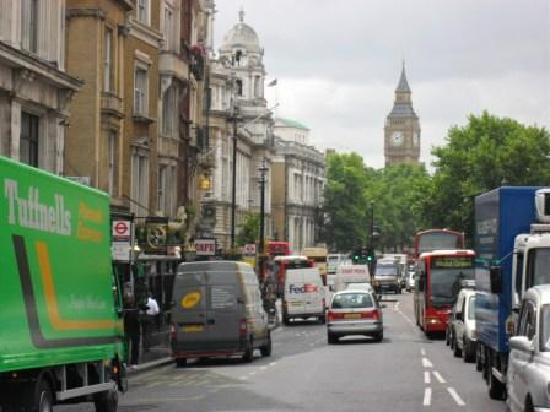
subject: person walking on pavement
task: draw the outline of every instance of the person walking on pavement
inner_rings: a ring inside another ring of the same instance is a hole
[[[140,329],[139,310],[135,305],[135,300],[131,297],[127,297],[125,304],[124,317],[125,343],[127,356],[127,360],[131,368],[135,367],[139,362],[140,342]]]
[[[146,308],[144,320],[143,325],[143,346],[144,352],[149,352],[151,347],[151,343],[152,331],[154,323],[155,317],[160,313],[157,301],[152,296],[151,292],[148,292],[148,297],[146,303]]]

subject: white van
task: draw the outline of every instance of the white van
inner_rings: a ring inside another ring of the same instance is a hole
[[[311,317],[316,317],[322,325],[325,321],[325,292],[321,276],[318,268],[313,268],[297,269],[287,270],[286,274],[282,310],[283,324],[288,325],[291,319],[296,318],[307,319]]]
[[[369,271],[367,265],[340,265],[337,270],[334,281],[335,283],[335,291],[337,292],[342,291],[346,289],[348,284],[357,283],[370,283],[371,279]]]

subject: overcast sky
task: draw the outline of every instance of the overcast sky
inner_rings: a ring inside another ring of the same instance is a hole
[[[421,132],[421,160],[429,164],[432,160],[430,152],[433,145],[442,145],[450,125],[465,125],[469,113],[479,114],[485,109],[493,114],[511,117],[527,124],[550,127],[550,0],[256,0],[216,0],[215,47],[219,47],[224,34],[237,22],[239,8],[245,8],[245,21],[256,30],[265,51],[264,60],[269,79],[278,78],[278,87],[265,89],[271,105],[280,102],[275,115],[299,120],[311,129],[311,143],[323,150],[328,147],[343,151],[356,151],[363,156],[368,166],[382,167],[384,163],[383,148],[383,128],[385,118],[391,109],[403,59],[406,63],[406,72],[415,109],[420,118]]]

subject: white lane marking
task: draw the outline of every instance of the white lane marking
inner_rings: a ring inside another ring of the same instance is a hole
[[[276,362],[273,362],[269,363],[269,366],[273,366],[276,365]]]
[[[422,356],[426,356],[426,352],[424,348],[421,348],[420,351]]]
[[[433,366],[433,365],[429,359],[425,357],[423,357],[422,360],[422,364],[424,368],[432,368]]]
[[[439,383],[443,384],[447,383],[446,381],[438,371],[432,371],[433,375],[435,376]]]
[[[429,371],[425,371],[425,373],[424,377],[425,383],[426,385],[430,385],[431,382],[430,375]]]
[[[458,394],[454,388],[450,387],[447,388],[447,389],[449,393],[454,400],[457,404],[459,406],[464,406],[465,404],[465,403]]]
[[[259,368],[261,371],[262,369],[262,371],[267,369],[267,366],[263,366]]]
[[[257,373],[255,372],[251,372],[247,375],[252,376],[253,376]]]
[[[426,406],[430,406],[431,404],[431,396],[432,392],[430,387],[426,387],[425,389],[423,405]]]

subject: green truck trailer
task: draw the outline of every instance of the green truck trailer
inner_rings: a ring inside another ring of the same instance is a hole
[[[118,403],[118,392],[126,390],[123,349],[123,323],[119,288],[113,275],[111,254],[109,197],[104,193],[0,156],[0,404],[2,412],[14,410],[51,411],[54,404],[67,402],[94,401],[97,411],[116,411]]]

